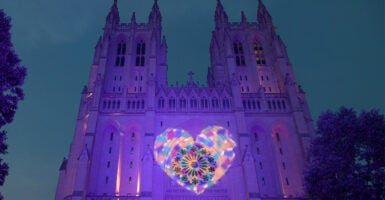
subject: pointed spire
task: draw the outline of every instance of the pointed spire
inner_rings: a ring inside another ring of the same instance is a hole
[[[154,2],[151,12],[149,16],[149,23],[157,25],[159,25],[160,27],[161,23],[161,19],[162,19],[158,4],[158,0],[154,0]]]
[[[134,11],[132,14],[131,20],[131,24],[136,24],[136,15]]]
[[[257,18],[259,24],[270,25],[272,25],[272,19],[270,15],[262,1],[263,0],[259,0],[259,2]]]
[[[217,0],[217,4],[215,14],[215,19],[216,27],[219,28],[223,26],[226,26],[228,23],[228,17],[226,13],[220,0]]]
[[[241,22],[243,23],[247,23],[247,19],[245,15],[244,11],[241,11]]]
[[[119,24],[120,20],[119,12],[117,2],[117,0],[114,0],[114,2],[110,9],[110,11],[106,19],[106,28],[110,28],[112,26]]]

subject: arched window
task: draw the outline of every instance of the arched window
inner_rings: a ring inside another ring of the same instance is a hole
[[[131,139],[133,142],[135,139],[135,134],[136,133],[132,132]]]
[[[164,103],[165,101],[162,96],[158,101],[158,108],[164,108]]]
[[[245,60],[243,47],[241,42],[237,41],[233,43],[234,52],[235,58],[235,62],[236,66],[245,66]]]
[[[134,147],[131,147],[130,152],[130,154],[133,154],[134,150]]]
[[[191,100],[190,98],[190,108],[197,108],[197,101],[195,97],[194,96]]]
[[[117,50],[117,54],[115,62],[115,66],[124,66],[125,64],[125,56],[124,56],[126,52],[126,43],[122,40],[119,44],[118,42]]]
[[[201,108],[208,108],[208,101],[204,96],[201,100]]]
[[[176,101],[174,97],[171,97],[169,100],[169,108],[175,108],[176,104]]]
[[[258,66],[265,66],[266,64],[265,56],[264,55],[264,51],[261,43],[257,42],[256,42],[253,44],[254,48],[254,53],[257,65]]]
[[[280,137],[279,133],[275,133],[276,140],[279,142],[280,142]]]
[[[137,43],[136,52],[136,66],[144,66],[145,64],[145,57],[146,49],[146,45],[141,39],[141,41]]]
[[[227,109],[230,108],[230,102],[228,98],[226,97],[224,97],[222,104],[223,102],[223,108]]]
[[[219,108],[219,102],[217,98],[216,97],[212,99],[212,107],[215,108]]]
[[[258,134],[255,132],[254,134],[254,138],[256,142],[259,140]]]
[[[132,109],[135,109],[135,101],[133,99],[132,104]]]
[[[183,96],[182,99],[179,100],[179,107],[182,108],[186,108],[186,100]]]

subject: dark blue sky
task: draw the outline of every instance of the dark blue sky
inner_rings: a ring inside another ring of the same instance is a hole
[[[93,48],[102,32],[105,18],[113,0],[33,0],[2,0],[0,6],[12,18],[13,30],[13,41],[17,52],[29,71],[25,84],[26,99],[21,103],[13,124],[7,127],[9,134],[9,155],[5,157],[11,168],[5,187],[1,188],[7,200],[29,199],[34,200],[54,199],[59,166],[63,157],[67,155],[72,138],[82,87],[86,84],[93,55]],[[384,0],[264,0],[280,35],[287,46],[289,55],[298,81],[306,92],[309,105],[314,119],[325,109],[337,109],[341,104],[357,110],[379,108],[383,114],[385,109],[384,18]],[[169,50],[169,83],[187,80],[187,73],[191,68],[195,73],[195,79],[204,84],[209,60],[209,46],[216,0],[160,0],[159,4],[163,17],[163,32],[167,38]],[[119,7],[122,21],[129,21],[132,11],[136,11],[137,21],[146,22],[153,0],[119,0]],[[222,0],[231,21],[240,21],[240,10],[244,10],[249,21],[256,21],[257,0]]]

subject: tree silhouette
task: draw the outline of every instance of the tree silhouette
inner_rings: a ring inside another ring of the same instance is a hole
[[[362,112],[358,117],[352,109],[342,108],[335,113],[329,111],[321,115],[318,120],[318,125],[317,136],[312,143],[310,150],[310,162],[305,174],[305,187],[310,198],[315,199],[385,199],[385,123],[384,116],[374,110],[367,112]]]
[[[13,46],[11,40],[11,36],[10,31],[11,25],[10,23],[11,19],[0,8],[0,156],[7,153],[6,135],[7,133],[4,129],[4,125],[11,123],[14,117],[16,111],[18,107],[18,101],[23,100],[24,96],[23,90],[20,88],[24,81],[26,74],[26,68],[20,65],[20,60],[15,52],[14,53]],[[0,186],[4,185],[5,178],[8,174],[8,165],[0,157]],[[1,193],[0,195],[0,199],[2,199]]]

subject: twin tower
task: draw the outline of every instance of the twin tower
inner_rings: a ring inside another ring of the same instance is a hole
[[[162,32],[162,17],[157,0],[155,0],[147,23],[137,23],[134,13],[129,23],[121,23],[117,4],[115,0],[107,16],[103,34],[96,45],[93,63],[90,70],[89,81],[83,90],[75,130],[68,156],[61,165],[55,200],[232,200],[261,199],[296,199],[304,197],[302,170],[306,164],[307,154],[306,150],[314,133],[312,121],[304,93],[297,83],[284,44],[275,31],[272,19],[263,3],[259,0],[257,22],[249,22],[242,12],[241,22],[230,22],[221,2],[218,0],[215,12],[215,25],[210,44],[210,64],[207,75],[207,86],[201,86],[190,78],[184,86],[168,86],[167,44]]]

